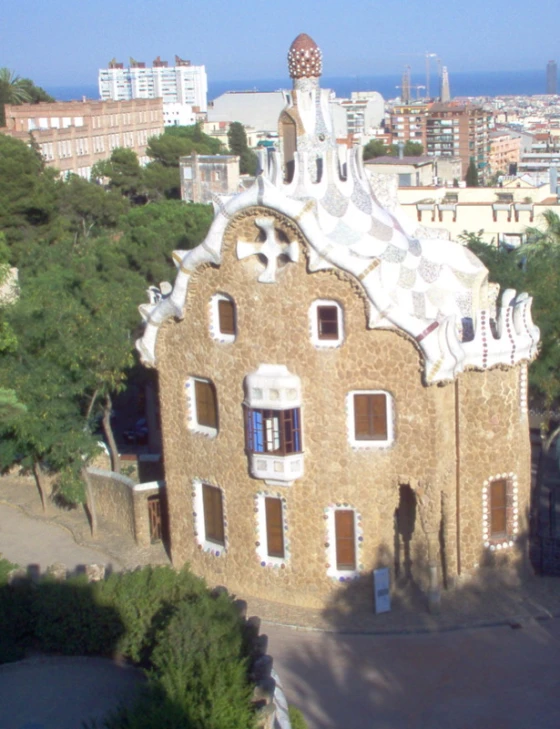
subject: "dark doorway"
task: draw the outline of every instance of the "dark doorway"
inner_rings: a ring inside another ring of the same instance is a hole
[[[412,488],[407,484],[401,484],[399,487],[399,502],[398,507],[395,511],[395,573],[397,577],[407,581],[412,579],[411,542],[415,527],[416,513],[416,496]]]

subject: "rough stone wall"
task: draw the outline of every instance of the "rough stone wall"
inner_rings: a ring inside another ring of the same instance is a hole
[[[495,369],[485,372],[467,372],[460,376],[458,387],[460,444],[460,545],[462,569],[469,572],[479,565],[506,560],[513,564],[526,554],[525,546],[528,540],[531,475],[531,461],[528,416],[526,408],[521,407],[520,380],[520,367],[506,369]],[[493,552],[484,547],[483,528],[483,494],[484,482],[502,475],[508,477],[512,473],[516,481],[518,500],[518,539],[515,547]]]
[[[122,475],[99,469],[91,468],[88,470],[91,479],[98,515],[121,527],[123,531],[135,536],[133,492],[134,481]]]
[[[305,253],[305,243],[294,223],[268,209],[254,208],[235,218],[226,231],[221,266],[201,269],[191,281],[183,320],[166,322],[159,333],[156,352],[160,381],[161,412],[173,563],[178,566],[187,561],[212,584],[227,584],[229,589],[246,594],[266,593],[269,599],[306,606],[321,606],[339,584],[327,575],[325,508],[335,504],[347,504],[358,512],[363,535],[358,552],[359,569],[366,573],[379,566],[393,566],[395,547],[395,513],[399,500],[399,484],[409,484],[419,496],[411,548],[413,574],[423,582],[420,566],[426,559],[441,560],[440,546],[444,541],[448,573],[456,572],[455,386],[427,387],[423,385],[420,355],[413,342],[398,332],[366,329],[366,303],[358,282],[330,270],[309,274],[305,257],[278,270],[275,284],[257,283],[264,264],[254,255],[239,262],[235,254],[236,240],[256,241],[259,231],[254,222],[256,214],[276,218],[276,226]],[[262,364],[282,364],[301,378],[303,445],[306,473],[291,486],[270,486],[249,476],[243,422],[244,377]],[[346,417],[346,393],[356,389],[384,390],[392,394],[395,440],[389,448],[353,449],[348,440]],[[254,498],[257,491],[284,496],[290,555],[284,569],[261,566],[256,550],[256,519]],[[192,482],[196,478],[223,488],[227,546],[224,555],[216,557],[199,549],[194,534]],[[188,430],[185,384],[189,376],[208,378],[214,383],[218,398],[219,432],[215,439]],[[337,349],[316,349],[311,342],[309,320],[310,305],[318,298],[337,300],[344,311],[344,342]],[[235,299],[238,336],[233,344],[216,343],[210,335],[210,298],[219,291]],[[470,453],[474,471],[489,405],[476,406],[476,393],[462,412],[464,420],[479,417],[480,434],[464,441],[464,460]],[[515,375],[499,372],[463,376],[473,389],[495,388],[496,396],[507,393]],[[480,547],[480,526],[474,523],[461,534],[467,563],[480,561],[469,541]],[[482,518],[473,497],[462,521]],[[499,462],[499,451],[493,449],[491,473],[513,467]],[[464,486],[475,495],[483,467]],[[521,447],[513,435],[510,452]],[[443,538],[440,533],[442,509],[445,513]],[[507,441],[504,422],[499,441]],[[502,397],[502,410],[511,400]]]

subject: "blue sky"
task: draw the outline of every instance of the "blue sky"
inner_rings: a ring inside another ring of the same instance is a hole
[[[18,0],[3,3],[0,36],[0,64],[43,85],[97,84],[97,70],[114,57],[127,64],[129,56],[149,63],[158,55],[171,62],[175,53],[197,64],[205,64],[211,80],[231,80],[287,77],[286,52],[293,38],[302,31],[312,36],[323,50],[325,76],[341,76],[401,73],[405,64],[411,65],[413,72],[423,73],[425,51],[436,53],[451,72],[463,71],[542,69],[551,57],[560,61],[560,3],[556,0],[542,0],[533,10],[526,0],[395,0],[391,2],[356,0],[351,2],[306,0],[166,0]]]

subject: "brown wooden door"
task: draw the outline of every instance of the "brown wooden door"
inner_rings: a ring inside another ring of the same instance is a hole
[[[161,500],[159,495],[155,495],[148,498],[148,513],[149,519],[150,539],[152,543],[161,541],[163,537]]]

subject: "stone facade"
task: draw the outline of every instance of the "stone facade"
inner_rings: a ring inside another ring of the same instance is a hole
[[[444,387],[426,387],[423,382],[421,356],[415,343],[401,332],[368,330],[363,293],[349,276],[331,271],[308,274],[306,258],[281,270],[276,286],[254,285],[261,266],[255,256],[239,262],[234,251],[237,238],[257,239],[255,218],[271,211],[253,207],[233,220],[225,234],[222,266],[203,268],[191,284],[183,321],[166,323],[159,333],[157,355],[160,382],[162,422],[173,563],[179,565],[187,561],[210,582],[226,582],[232,590],[250,594],[267,593],[270,599],[318,607],[333,588],[334,580],[327,576],[325,510],[333,504],[348,504],[360,514],[363,534],[360,551],[360,571],[366,573],[386,563],[385,552],[394,553],[395,535],[394,516],[399,504],[399,485],[408,484],[418,494],[429,486],[437,492],[436,502],[430,505],[431,534],[441,566],[439,534],[445,504],[445,559],[448,576],[457,575],[459,551],[462,571],[470,571],[485,560],[482,489],[485,481],[499,472],[516,473],[521,488],[520,503],[528,503],[530,478],[527,413],[522,414],[519,399],[519,368],[466,373]],[[263,362],[281,363],[301,378],[304,401],[302,411],[305,475],[289,487],[269,487],[248,475],[242,406],[244,378]],[[395,442],[389,448],[353,449],[348,440],[346,412],[347,394],[354,390],[382,390],[392,394]],[[258,556],[254,502],[257,491],[284,497],[291,558],[282,566],[262,566]],[[228,548],[220,557],[197,548],[193,510],[193,482],[196,478],[219,487],[224,491]],[[216,386],[220,430],[215,438],[189,430],[185,384],[192,375],[211,379]],[[311,344],[309,309],[316,299],[336,300],[343,309],[346,338],[339,348],[319,350]],[[210,335],[210,301],[216,291],[223,291],[235,300],[238,319],[238,335],[232,344],[216,342]],[[410,549],[421,558],[425,552],[426,536],[417,517]],[[305,240],[291,220],[277,216],[277,227],[305,248]],[[527,527],[523,514],[520,529]]]
[[[355,152],[348,158],[346,176],[337,170],[335,134],[316,78],[296,75],[290,116],[297,132],[288,129],[286,167],[275,160],[250,190],[232,198],[215,199],[216,218],[205,241],[194,250],[173,252],[179,272],[172,291],[140,309],[147,328],[137,346],[145,363],[158,368],[172,562],[179,567],[186,561],[212,584],[224,584],[233,591],[300,606],[321,607],[341,588],[363,583],[372,601],[371,571],[388,566],[395,577],[416,580],[437,604],[439,587],[486,564],[522,558],[530,482],[526,364],[534,355],[539,333],[530,320],[530,299],[506,291],[496,311],[484,267],[470,252],[452,242],[428,238],[371,193]],[[383,436],[359,438],[356,397],[377,395],[385,405]],[[282,549],[273,555],[263,504],[268,496],[280,501]],[[337,316],[337,337],[323,342],[317,335],[317,306],[323,303]],[[216,298],[232,302],[235,323],[231,334],[216,335]],[[352,567],[342,560],[340,512],[352,513]],[[198,381],[215,405],[211,422],[199,423]],[[280,433],[274,433],[274,414],[298,411]],[[496,492],[503,494],[502,529],[496,529]],[[262,414],[266,447],[252,439]],[[312,41],[306,36],[296,49],[317,56]],[[219,533],[206,540],[206,531],[218,515]],[[210,517],[210,497],[221,505]],[[291,436],[290,451],[279,443]]]

